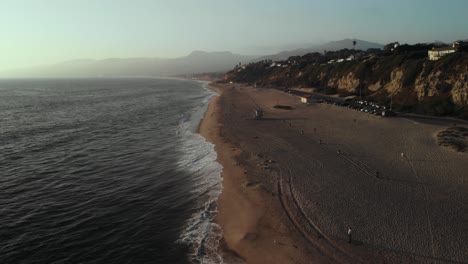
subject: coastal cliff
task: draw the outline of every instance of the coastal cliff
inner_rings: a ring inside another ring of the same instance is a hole
[[[392,101],[397,110],[411,112],[434,115],[448,115],[468,118],[468,53],[460,52],[448,55],[436,61],[432,61],[427,58],[427,50],[409,51],[402,50],[395,52],[371,51],[365,52],[350,50],[344,50],[337,52],[329,52],[324,55],[319,53],[309,54],[299,57],[292,57],[285,61],[278,62],[264,61],[239,66],[225,74],[224,79],[228,81],[255,84],[259,87],[274,87],[280,89],[314,87],[316,92],[346,96],[354,95],[387,104]]]

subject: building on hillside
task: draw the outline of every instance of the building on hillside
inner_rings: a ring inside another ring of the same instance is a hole
[[[457,49],[461,49],[460,48],[468,45],[468,42],[464,41],[457,41],[453,43],[452,46],[453,47]]]
[[[435,47],[428,51],[428,55],[430,60],[437,60],[444,56],[449,54],[454,53],[457,51],[457,48],[455,44],[451,47],[449,47],[435,48]]]
[[[398,42],[394,42],[390,43],[384,46],[384,51],[393,51],[400,46],[400,43]]]

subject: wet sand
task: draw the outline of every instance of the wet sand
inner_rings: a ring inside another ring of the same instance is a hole
[[[275,90],[246,87],[233,84],[215,87],[221,95],[212,100],[200,128],[200,134],[215,144],[219,162],[223,165],[223,191],[218,202],[219,215],[217,220],[223,229],[225,246],[248,263],[468,263],[468,155],[438,147],[435,138],[437,132],[447,127],[443,122],[420,122],[406,118],[382,118],[331,105],[303,105],[298,98]],[[253,120],[253,110],[259,107],[265,110],[264,120]],[[273,109],[276,104],[294,106],[294,110]],[[353,243],[347,243],[347,227],[353,229]]]

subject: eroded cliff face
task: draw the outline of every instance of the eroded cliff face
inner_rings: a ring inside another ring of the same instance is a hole
[[[440,71],[435,71],[437,72],[432,72],[427,76],[423,76],[423,74],[419,74],[419,75],[415,82],[414,88],[417,94],[419,100],[423,99],[425,97],[430,96],[434,96],[438,94],[438,87],[440,87],[441,76],[442,72]]]
[[[464,72],[465,73],[461,73],[455,76],[456,77],[450,80],[452,84],[451,97],[453,101],[456,105],[464,106],[468,106],[468,70],[466,66]]]
[[[361,80],[355,76],[353,72],[349,72],[349,73],[341,77],[335,78],[330,78],[328,81],[328,86],[336,88],[342,91],[351,92],[358,90],[361,82]]]
[[[428,97],[437,97],[448,93],[449,96],[454,104],[458,106],[468,106],[468,69],[466,65],[460,67],[452,74],[448,74],[441,70],[433,71],[427,76],[419,75],[415,82],[414,88],[417,93],[418,100],[423,100]]]
[[[421,101],[428,102],[432,100],[449,100],[458,107],[468,107],[468,53],[457,53],[445,57],[437,61],[430,61],[426,58],[415,58],[405,55],[385,56],[358,61],[348,61],[332,64],[304,63],[300,64],[286,63],[281,67],[270,67],[266,64],[257,63],[248,65],[241,71],[232,71],[225,74],[225,80],[239,82],[256,83],[261,86],[286,87],[314,87],[325,91],[329,90],[343,95],[358,94],[360,90],[367,96],[393,97],[395,103],[402,102],[416,102]]]
[[[403,80],[402,82],[404,72],[402,69],[398,69],[398,68],[394,70],[391,73],[390,81],[384,84],[384,88],[388,93],[392,95],[396,93],[403,88]]]

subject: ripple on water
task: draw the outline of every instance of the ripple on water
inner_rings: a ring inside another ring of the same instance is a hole
[[[185,263],[201,247],[208,257],[207,248],[213,248],[220,237],[208,237],[209,229],[220,235],[210,220],[216,212],[213,206],[204,207],[215,200],[220,191],[219,167],[214,161],[216,157],[212,147],[187,127],[180,126],[180,121],[193,122],[196,111],[201,111],[209,94],[194,82],[159,79],[127,79],[97,80],[44,80],[0,81],[0,118],[2,125],[0,136],[0,162],[2,169],[0,180],[0,220],[1,224],[0,263],[134,263]],[[188,231],[204,231],[204,237],[200,240],[182,239]]]

